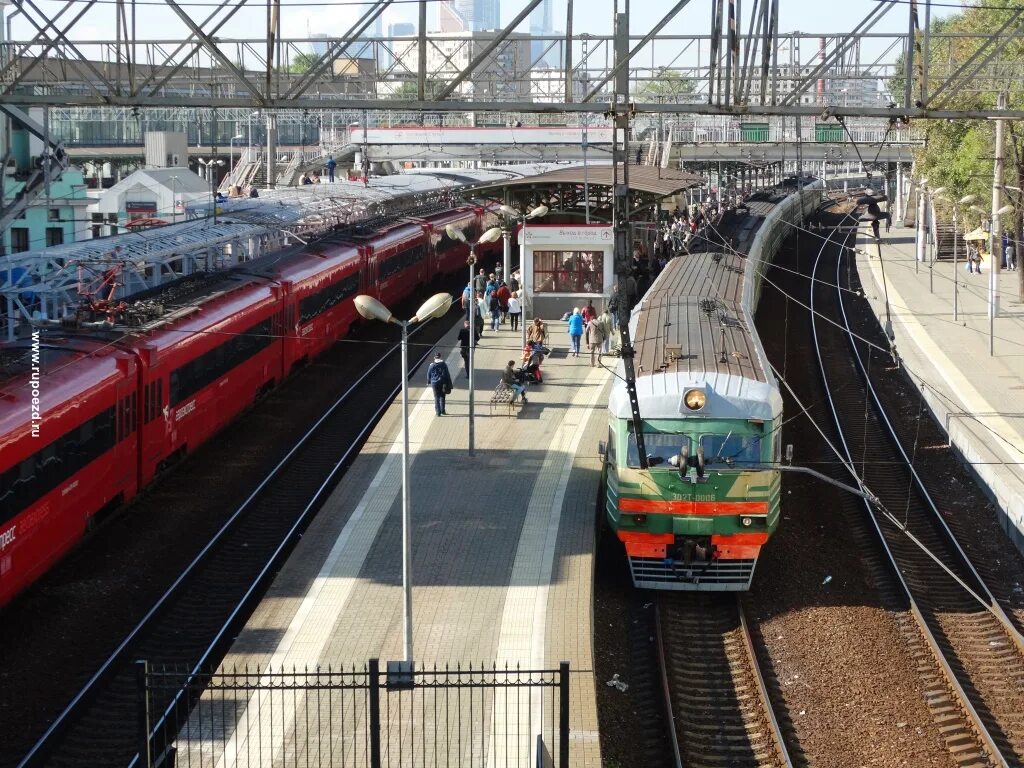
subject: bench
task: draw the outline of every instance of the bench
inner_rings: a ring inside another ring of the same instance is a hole
[[[493,416],[493,410],[496,405],[508,405],[508,410],[507,415],[511,416],[517,404],[513,399],[514,391],[502,381],[499,381],[492,394],[490,401],[490,415]]]

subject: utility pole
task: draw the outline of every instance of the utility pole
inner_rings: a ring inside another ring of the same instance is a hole
[[[613,224],[615,236],[615,268],[619,289],[618,315],[624,376],[631,407],[640,468],[647,469],[648,463],[637,393],[633,348],[630,335],[629,320],[633,304],[638,298],[635,278],[632,274],[629,187],[629,136],[632,105],[629,100],[629,71],[627,66],[618,67],[629,55],[629,13],[627,0],[625,12],[614,14],[614,56],[617,72],[614,82],[613,99],[610,110],[613,121]],[[620,129],[622,133],[621,146],[619,142]]]
[[[1004,119],[995,119],[995,144],[994,177],[992,195],[992,213],[990,231],[990,250],[992,262],[989,271],[989,354],[994,355],[994,320],[999,311],[1000,298],[998,284],[1002,254],[1001,240],[999,228],[1000,210],[1002,206],[1002,190],[1004,181]],[[1001,110],[1007,109],[1006,93],[999,93],[997,107]]]

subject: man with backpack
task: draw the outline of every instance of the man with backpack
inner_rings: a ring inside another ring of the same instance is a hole
[[[446,415],[445,404],[445,398],[452,390],[452,382],[449,370],[440,353],[436,352],[432,363],[428,368],[427,374],[428,384],[433,390],[435,401],[436,416]]]

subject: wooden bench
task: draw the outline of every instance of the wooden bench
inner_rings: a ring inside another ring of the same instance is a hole
[[[502,381],[499,381],[492,394],[490,401],[490,415],[493,416],[493,410],[496,405],[507,405],[508,409],[507,415],[511,416],[516,406],[516,402],[513,399],[514,391]]]

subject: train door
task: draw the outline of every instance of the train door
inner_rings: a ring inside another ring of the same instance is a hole
[[[359,248],[361,255],[361,261],[364,267],[361,271],[363,282],[363,286],[362,293],[372,296],[379,299],[380,292],[378,275],[379,271],[379,255],[371,245],[361,245]]]
[[[121,491],[123,502],[131,499],[137,491],[139,479],[139,379],[137,372],[138,364],[135,358],[125,356],[118,360],[118,367],[125,374],[116,387],[114,460],[110,465],[114,474],[110,487]]]

